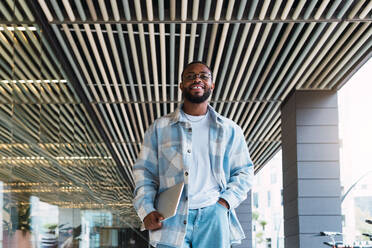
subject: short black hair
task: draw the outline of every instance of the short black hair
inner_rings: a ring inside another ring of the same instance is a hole
[[[184,67],[184,69],[181,74],[181,80],[183,80],[183,78],[184,72],[186,68],[193,64],[201,64],[207,67],[207,68],[211,73],[211,79],[213,82],[213,74],[211,69],[210,68],[205,62],[201,61],[193,61],[189,63]]]

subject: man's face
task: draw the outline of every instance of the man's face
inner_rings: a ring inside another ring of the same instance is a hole
[[[180,88],[183,94],[184,98],[193,103],[201,103],[207,100],[211,93],[214,88],[214,84],[212,82],[212,76],[210,71],[205,65],[196,63],[188,66],[184,71],[182,81]]]

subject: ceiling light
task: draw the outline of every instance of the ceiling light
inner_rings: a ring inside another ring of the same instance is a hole
[[[21,26],[15,27],[11,26],[7,26],[6,29],[8,29],[10,31],[14,31],[16,29],[20,31],[25,31],[26,29],[26,27]],[[32,27],[27,27],[27,29],[31,31],[35,31],[37,30],[36,27],[30,26]],[[0,31],[4,31],[4,27],[0,27]]]
[[[56,83],[60,82],[58,83],[67,83],[67,80],[65,79],[58,80],[58,79],[49,80],[45,79],[47,80],[1,80],[0,82],[3,83],[27,83],[25,82],[30,83],[41,83],[41,82],[45,83],[49,83],[51,82]]]

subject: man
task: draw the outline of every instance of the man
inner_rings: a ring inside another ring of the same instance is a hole
[[[245,199],[248,191],[251,187],[253,172],[253,168],[242,129],[232,121],[218,114],[208,103],[208,99],[214,88],[211,69],[201,61],[189,63],[182,73],[182,81],[180,86],[183,96],[183,104],[174,112],[156,120],[147,131],[145,135],[140,155],[134,166],[134,177],[136,182],[134,205],[140,218],[144,223],[146,229],[150,230],[150,244],[160,248],[164,247],[225,248],[244,239],[244,234],[236,216],[234,209]],[[163,221],[163,217],[154,207],[154,203],[158,194],[181,182],[185,185],[175,216]]]

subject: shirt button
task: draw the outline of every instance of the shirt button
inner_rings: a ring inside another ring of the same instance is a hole
[[[187,223],[185,219],[183,223],[186,225]]]
[[[185,175],[186,176],[188,176],[188,172],[186,170]]]
[[[185,199],[187,202],[188,198],[187,195]]]
[[[187,152],[190,153],[191,153],[191,149],[188,149]]]

